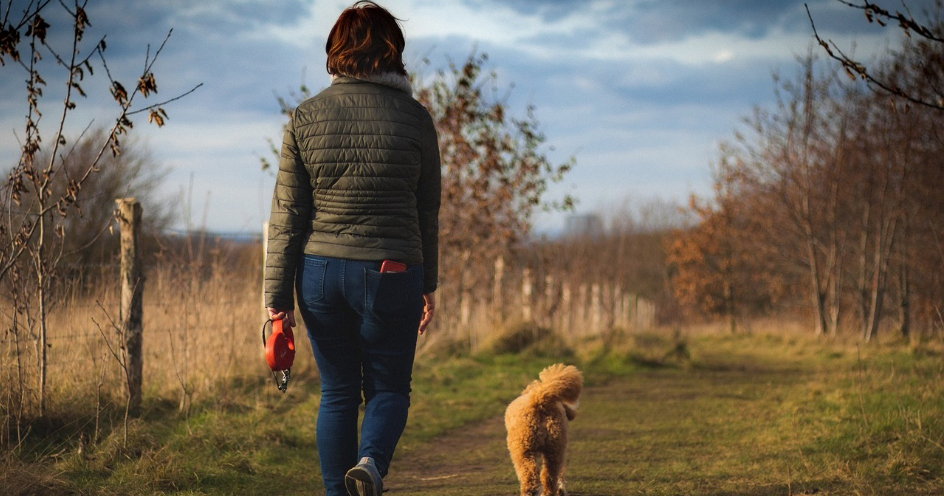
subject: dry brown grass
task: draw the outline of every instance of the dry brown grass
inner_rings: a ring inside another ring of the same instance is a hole
[[[241,392],[236,386],[242,379],[269,380],[262,354],[261,248],[255,245],[236,249],[214,248],[198,252],[199,256],[166,254],[150,262],[144,292],[144,398],[189,415],[193,405],[202,403],[224,405]],[[418,355],[456,355],[528,352],[535,356],[557,353],[592,360],[599,350],[620,352],[639,364],[686,363],[692,357],[688,355],[688,341],[706,336],[723,337],[731,335],[727,323],[721,322],[645,330],[615,328],[601,333],[578,323],[589,314],[584,308],[558,317],[571,326],[553,326],[545,322],[524,322],[507,309],[496,309],[483,302],[468,309],[468,323],[464,323],[459,307],[443,304],[427,335],[420,339]],[[60,294],[49,315],[47,410],[48,417],[67,419],[85,418],[97,423],[101,410],[124,408],[124,374],[115,356],[121,341],[113,323],[119,319],[117,278],[112,267],[99,267],[100,273],[81,284],[76,281]],[[38,396],[37,350],[35,341],[21,328],[16,344],[8,331],[0,340],[0,445],[16,445],[33,426]],[[822,339],[811,335],[802,319],[756,319],[740,327],[740,333],[780,335],[802,343],[811,339],[810,350],[822,348]],[[300,379],[317,376],[303,326],[296,331],[298,353],[293,375]],[[828,343],[854,345],[858,337],[851,334],[827,339]],[[0,311],[0,329],[11,328],[9,312]],[[890,332],[879,335],[883,339],[894,339]],[[495,314],[512,316],[503,320]]]
[[[3,489],[4,496],[54,496],[74,494],[70,489],[68,484],[62,480],[61,474],[51,471],[38,471],[26,464],[13,459],[0,460],[0,485]]]
[[[186,262],[165,257],[145,271],[143,326],[143,389],[146,397],[173,400],[182,412],[188,412],[193,404],[206,401],[226,401],[229,381],[244,376],[263,377],[268,372],[263,359],[261,328],[265,318],[262,307],[260,255],[213,249],[199,262]],[[123,372],[119,362],[121,339],[116,323],[120,320],[119,285],[111,267],[102,267],[101,273],[86,279],[97,282],[65,285],[48,315],[48,347],[47,416],[55,417],[63,412],[73,416],[94,415],[103,407],[120,405],[125,391]],[[5,434],[16,444],[15,421],[34,417],[37,410],[38,386],[36,332],[24,327],[21,320],[16,343],[9,331],[0,342],[0,415]],[[298,338],[299,355],[310,354],[309,345],[302,331]],[[11,329],[13,316],[0,312],[0,328]],[[311,360],[299,360],[299,370],[311,367]]]

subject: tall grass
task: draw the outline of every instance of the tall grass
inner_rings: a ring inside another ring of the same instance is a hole
[[[261,327],[264,320],[260,293],[261,255],[260,247],[219,244],[193,252],[178,249],[159,252],[145,270],[143,321],[143,380],[145,399],[173,402],[176,408],[188,416],[194,404],[207,401],[225,402],[230,395],[229,382],[245,376],[263,377],[267,370],[262,355]],[[47,418],[85,418],[101,427],[102,412],[124,405],[125,380],[121,362],[123,340],[119,330],[120,314],[117,266],[105,264],[62,282],[48,317],[48,353]],[[14,446],[43,423],[35,418],[37,395],[37,349],[31,331],[19,322],[18,333],[7,332],[0,343],[0,394],[0,440]],[[0,312],[0,328],[12,329],[12,315]],[[303,359],[298,370],[303,377],[310,366]],[[300,353],[306,353],[307,339],[299,339]]]
[[[143,374],[144,406],[172,404],[186,419],[199,403],[225,404],[237,393],[230,385],[242,381],[265,380],[270,374],[263,361],[262,325],[266,317],[261,304],[262,252],[259,244],[237,244],[197,237],[167,243],[145,258],[145,279],[143,293]],[[536,275],[523,281],[529,270],[510,269],[503,280],[505,297],[499,303],[469,292],[456,293],[448,283],[438,293],[439,311],[428,333],[421,339],[418,354],[448,355],[459,353],[520,351],[535,343],[546,348],[573,348],[583,341],[610,334],[613,325],[629,321],[634,326],[650,325],[653,314],[650,303],[628,297],[608,287],[589,283],[576,285],[573,292]],[[61,280],[48,316],[48,372],[45,419],[83,419],[94,442],[110,422],[109,412],[123,408],[126,388],[121,349],[118,264],[106,264],[69,268],[69,277]],[[36,334],[19,320],[14,333],[8,332],[0,341],[0,445],[18,447],[28,433],[41,436],[45,420],[37,416],[38,392]],[[317,376],[303,326],[297,330],[298,359],[293,370],[294,383]],[[13,327],[13,313],[0,312],[0,329]],[[522,312],[533,313],[533,319],[522,319]],[[561,300],[553,308],[549,299]],[[636,315],[636,308],[647,310]]]

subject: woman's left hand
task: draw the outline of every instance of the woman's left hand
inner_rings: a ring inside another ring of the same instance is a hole
[[[269,307],[267,309],[271,320],[275,320],[284,319],[288,325],[288,326],[293,328],[296,327],[296,323],[294,314],[294,310],[284,311],[277,310],[273,308]]]

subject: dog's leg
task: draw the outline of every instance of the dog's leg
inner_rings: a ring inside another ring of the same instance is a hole
[[[565,496],[565,492],[563,486],[562,478],[565,460],[565,452],[563,448],[558,451],[551,450],[544,452],[544,462],[541,472],[542,496]]]
[[[518,478],[520,483],[521,496],[536,496],[538,484],[538,472],[535,454],[532,452],[528,452],[516,450],[511,450],[511,458]]]

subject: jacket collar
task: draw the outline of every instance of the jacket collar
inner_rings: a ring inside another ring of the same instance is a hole
[[[394,88],[412,95],[412,87],[407,76],[390,72],[371,75],[365,78],[356,78],[351,76],[334,74],[331,75],[331,85],[341,82],[345,79],[349,79],[359,81],[364,81],[383,85]]]

